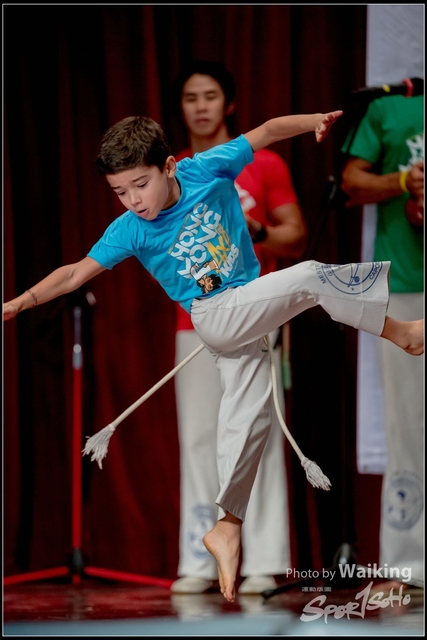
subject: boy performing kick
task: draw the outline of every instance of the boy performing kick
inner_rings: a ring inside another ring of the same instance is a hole
[[[204,545],[216,559],[221,591],[228,601],[234,600],[241,541],[241,529],[258,465],[270,429],[271,385],[269,353],[265,348],[264,337],[306,309],[320,304],[334,320],[385,338],[414,356],[424,352],[424,321],[402,322],[387,316],[389,262],[336,265],[326,265],[312,260],[259,277],[259,267],[234,182],[245,165],[252,162],[254,152],[275,142],[313,131],[318,142],[322,142],[342,111],[325,114],[293,115],[271,119],[247,134],[176,163],[161,127],[152,120],[142,116],[125,118],[110,128],[102,139],[96,165],[126,209],[106,230],[103,236],[80,262],[60,267],[30,289],[3,306],[3,318],[9,320],[24,310],[77,289],[90,279],[134,255],[158,281],[170,297],[190,313],[194,327],[218,367],[224,391],[219,416],[217,456],[220,486],[217,503],[226,513],[204,537]],[[201,288],[194,276],[194,267],[215,261],[218,286]]]

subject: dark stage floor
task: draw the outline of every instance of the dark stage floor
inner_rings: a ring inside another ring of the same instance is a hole
[[[188,635],[207,636],[314,636],[409,635],[424,636],[424,603],[423,590],[400,591],[396,589],[384,591],[382,596],[374,596],[375,584],[371,587],[369,581],[353,589],[316,587],[297,587],[269,598],[261,596],[238,596],[234,604],[227,603],[219,592],[193,595],[174,595],[167,588],[105,581],[100,579],[84,578],[79,585],[73,585],[64,579],[51,581],[42,581],[3,586],[3,636],[10,636],[170,636]],[[322,595],[324,601],[311,602]],[[305,612],[308,621],[301,619]]]

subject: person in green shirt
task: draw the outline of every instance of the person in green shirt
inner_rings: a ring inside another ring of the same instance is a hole
[[[365,204],[376,204],[377,214],[373,260],[391,260],[389,313],[400,320],[410,320],[424,314],[424,96],[410,97],[397,95],[382,97],[371,102],[355,133],[348,149],[349,156],[342,170],[341,188],[350,197],[345,206],[351,208]],[[423,451],[423,378],[424,358],[412,359],[384,341],[378,341],[378,360],[382,383],[385,429],[387,440],[387,462],[383,484],[380,535],[380,566],[411,568],[411,584],[424,588],[424,541],[423,522],[424,518]]]

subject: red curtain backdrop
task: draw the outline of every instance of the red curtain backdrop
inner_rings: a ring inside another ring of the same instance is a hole
[[[312,257],[328,263],[359,260],[360,220],[322,205],[330,178],[340,170],[340,150],[351,119],[351,90],[364,85],[366,6],[226,5],[5,5],[4,10],[4,296],[6,300],[26,290],[57,267],[80,260],[122,209],[94,168],[94,159],[102,133],[120,118],[145,113],[162,124],[176,153],[186,144],[184,132],[168,98],[180,65],[192,57],[223,61],[235,76],[237,85],[236,135],[260,124],[266,119],[289,113],[326,111],[350,107],[321,146],[309,134],[274,146],[289,164],[310,232]],[[24,313],[4,326],[4,551],[5,576],[63,565],[71,553],[71,450],[73,409],[72,384],[73,308],[83,306],[83,437],[92,435],[110,423],[174,366],[174,304],[134,258],[128,260],[90,282],[88,288]],[[293,388],[287,399],[287,421],[304,453],[318,463],[334,484],[328,494],[311,489],[294,453],[287,448],[294,563],[300,569],[331,565],[332,555],[342,541],[358,542],[352,510],[353,488],[342,476],[354,470],[356,332],[341,327],[314,309],[291,323]],[[179,498],[179,448],[175,409],[174,382],[169,382],[117,427],[102,468],[83,457],[83,555],[92,566],[175,579],[178,561]],[[86,304],[88,290],[95,297],[96,305]]]

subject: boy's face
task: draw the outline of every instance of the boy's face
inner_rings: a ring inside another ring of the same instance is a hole
[[[207,137],[215,135],[219,129],[224,123],[224,117],[233,111],[234,105],[230,105],[226,107],[224,93],[220,85],[215,79],[208,75],[200,74],[194,74],[184,83],[181,98],[181,110],[184,122],[192,134],[199,137]]]
[[[135,168],[123,171],[116,174],[107,174],[106,178],[109,184],[125,208],[142,218],[151,221],[157,218],[161,210],[169,208],[178,202],[180,194],[179,186],[175,178],[176,168],[176,162],[173,156],[168,156],[163,172],[156,166],[149,166],[141,165]]]

